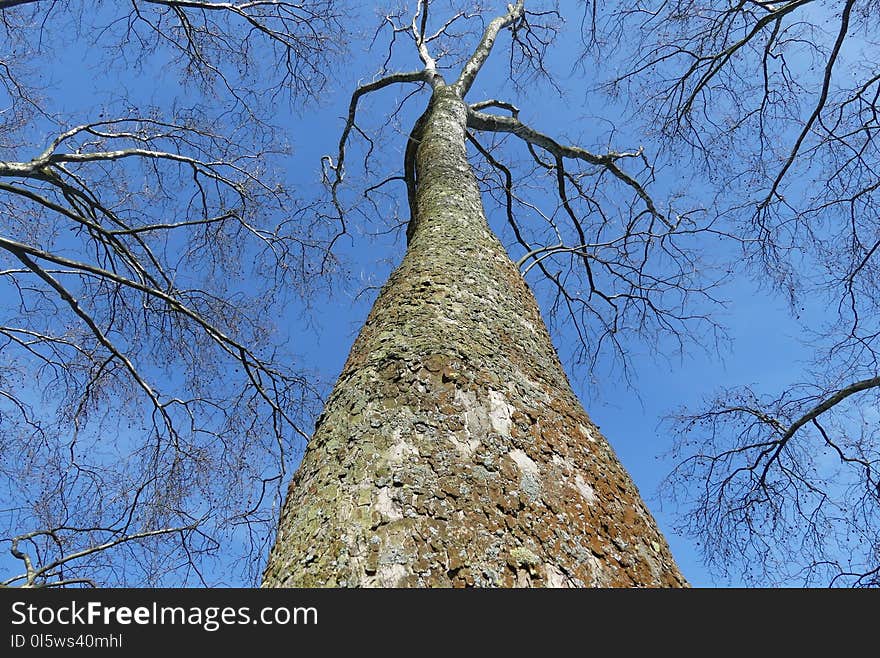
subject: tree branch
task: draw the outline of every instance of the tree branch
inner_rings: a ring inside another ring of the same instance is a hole
[[[528,143],[542,148],[556,158],[576,159],[605,168],[610,173],[635,191],[642,200],[650,213],[661,221],[671,230],[677,227],[658,211],[653,201],[641,184],[627,174],[616,164],[619,159],[642,157],[642,148],[634,152],[612,152],[602,155],[597,155],[579,147],[561,145],[550,137],[531,128],[520,121],[516,116],[508,117],[484,113],[469,109],[468,114],[468,126],[477,130],[511,133]]]
[[[816,419],[821,415],[851,396],[857,393],[873,388],[880,387],[880,376],[855,382],[837,391],[809,410],[789,426],[781,436],[776,454],[780,452],[797,431],[806,424]]]
[[[36,585],[36,581],[68,562],[132,541],[173,533],[181,533],[195,529],[198,524],[194,524],[189,526],[170,528],[141,532],[123,536],[64,556],[38,568],[33,566],[30,556],[17,548],[20,542],[44,535],[54,536],[56,531],[44,530],[36,531],[14,537],[11,541],[11,552],[14,557],[23,561],[26,569],[25,573],[8,579],[2,582],[0,586],[8,587],[21,580],[26,582],[18,587],[27,588],[49,586],[62,586],[72,581],[66,581],[59,583],[50,583],[43,585]],[[76,579],[75,583],[88,579]]]
[[[458,96],[464,100],[476,77],[488,58],[497,37],[501,29],[514,24],[524,16],[524,0],[516,0],[516,4],[508,5],[507,13],[490,21],[485,30],[480,42],[463,68],[458,79],[452,86]]]
[[[345,212],[339,199],[338,190],[344,179],[344,166],[348,139],[352,130],[356,128],[356,119],[357,107],[360,99],[367,94],[377,91],[393,84],[422,82],[431,83],[432,79],[425,70],[390,74],[370,83],[365,84],[356,88],[351,97],[345,124],[338,145],[337,157],[335,165],[330,156],[325,156],[321,159],[324,166],[324,182],[330,185],[331,201],[337,213],[337,219],[341,226],[340,230],[330,243],[330,248],[343,235],[347,232],[345,217]],[[328,174],[328,169],[333,172],[332,177]]]
[[[85,320],[100,342],[120,358],[133,373],[138,374],[129,361],[110,344],[88,315],[83,315],[76,300],[53,279],[45,279],[45,273],[29,256],[86,272],[128,287],[162,300],[172,308],[195,322],[231,356],[241,363],[257,391],[279,417],[284,419],[300,436],[307,440],[308,436],[272,398],[261,383],[257,373],[261,371],[274,375],[272,371],[246,347],[227,335],[221,330],[184,304],[172,294],[119,275],[114,272],[62,257],[0,236],[0,247],[12,253],[27,266],[47,281],[77,313]],[[165,405],[161,404],[150,387],[138,382],[150,396],[157,408],[166,416]]]
[[[796,158],[805,139],[811,130],[813,125],[820,115],[825,105],[831,85],[832,73],[836,62],[849,28],[850,15],[855,4],[855,0],[847,0],[842,13],[840,28],[835,42],[826,64],[819,98],[813,111],[804,126],[782,167],[777,174],[769,191],[759,208],[765,207],[771,202],[783,180]]]

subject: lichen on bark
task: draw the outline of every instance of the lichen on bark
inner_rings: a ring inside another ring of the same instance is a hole
[[[321,415],[301,465],[291,483],[262,585],[267,586],[686,586],[660,531],[626,472],[573,393],[548,334],[533,295],[486,222],[477,185],[465,152],[466,106],[454,87],[440,84],[436,88],[422,124],[415,165],[416,195],[406,255],[379,295]]]

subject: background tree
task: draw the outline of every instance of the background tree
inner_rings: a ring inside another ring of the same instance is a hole
[[[334,264],[326,249],[337,227],[324,224],[293,197],[276,172],[285,137],[270,120],[279,102],[298,103],[322,91],[331,58],[342,49],[337,10],[330,0],[295,2],[230,2],[147,0],[125,3],[0,2],[4,39],[0,61],[3,102],[0,154],[0,351],[0,413],[3,529],[19,568],[4,585],[209,583],[211,557],[232,555],[240,578],[253,579],[276,521],[280,488],[307,435],[301,425],[318,399],[318,385],[277,339],[272,321],[294,300],[304,300]],[[93,84],[89,74],[66,68],[73,80],[53,80],[51,65],[70,43],[90,42],[81,67],[119,73],[114,95],[86,107],[75,107],[73,87]],[[143,81],[157,70],[181,76],[180,96]]]
[[[700,410],[683,411],[678,418],[680,464],[671,478],[675,494],[688,510],[681,527],[702,540],[707,560],[721,573],[739,569],[753,581],[866,586],[880,585],[880,437],[878,433],[878,274],[880,270],[878,208],[878,97],[880,93],[876,3],[851,0],[833,3],[805,0],[770,3],[749,0],[704,6],[690,2],[595,3],[586,10],[583,27],[588,52],[625,61],[606,89],[626,98],[684,170],[700,171],[702,190],[717,224],[739,243],[749,269],[771,290],[784,294],[806,331],[816,356],[804,373],[805,383],[793,383],[779,394],[761,394],[747,387],[727,389]]]

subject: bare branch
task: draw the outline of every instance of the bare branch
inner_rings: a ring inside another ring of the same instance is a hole
[[[93,581],[86,579],[73,579],[39,583],[37,581],[47,578],[57,569],[65,564],[93,554],[102,552],[125,543],[175,533],[182,533],[194,530],[198,524],[184,527],[166,528],[130,534],[115,538],[106,542],[75,552],[36,568],[33,565],[30,556],[19,549],[19,543],[43,535],[55,535],[58,531],[42,530],[36,531],[14,537],[11,541],[10,551],[14,557],[23,561],[26,568],[25,573],[5,580],[0,585],[8,587],[13,585],[24,588],[43,587],[65,587],[71,584],[86,583],[95,586]],[[20,581],[24,583],[16,584]]]
[[[481,69],[489,56],[499,33],[503,28],[516,24],[524,15],[524,0],[516,0],[515,4],[509,5],[507,13],[492,19],[486,28],[480,42],[463,68],[457,80],[452,86],[458,96],[463,99],[470,89],[478,73]]]
[[[842,12],[839,32],[825,67],[821,90],[816,106],[811,114],[794,144],[788,157],[776,176],[764,201],[760,204],[759,209],[765,206],[773,200],[782,181],[800,152],[804,140],[823,111],[829,93],[834,67],[843,44],[849,30],[850,16],[856,0],[847,0]],[[799,3],[793,2],[785,7],[786,9]]]
[[[506,117],[469,110],[468,115],[468,126],[477,130],[512,133],[527,143],[540,147],[557,158],[566,158],[579,160],[603,167],[613,175],[635,191],[642,200],[650,213],[672,229],[676,226],[657,210],[651,198],[640,184],[617,166],[617,160],[628,158],[637,158],[642,156],[642,150],[631,152],[610,152],[603,155],[597,155],[579,147],[561,145],[550,137],[531,128],[520,121],[516,116]]]
[[[336,219],[340,222],[340,230],[331,242],[331,247],[336,240],[347,232],[344,209],[339,199],[339,188],[343,181],[345,172],[344,166],[345,162],[346,147],[351,130],[356,129],[356,116],[358,103],[363,96],[391,85],[403,83],[431,83],[432,79],[425,71],[414,71],[410,72],[390,74],[370,83],[359,86],[353,93],[350,100],[346,122],[339,141],[336,162],[329,156],[324,156],[323,160],[324,170],[324,182],[330,186],[331,201],[337,213]]]

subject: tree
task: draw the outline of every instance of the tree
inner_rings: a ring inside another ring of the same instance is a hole
[[[403,172],[410,207],[407,254],[382,290],[330,396],[290,488],[263,581],[264,586],[498,586],[685,585],[666,544],[629,477],[572,392],[530,290],[487,223],[465,144],[501,175],[507,219],[526,253],[520,263],[536,266],[554,283],[577,323],[590,313],[601,320],[599,332],[612,336],[637,314],[640,327],[682,320],[662,304],[670,294],[687,292],[687,256],[676,244],[683,218],[662,215],[642,184],[626,170],[626,161],[640,162],[641,152],[596,154],[576,146],[567,146],[521,122],[517,108],[503,100],[465,101],[502,31],[511,34],[511,70],[542,72],[542,49],[551,34],[555,12],[530,13],[521,0],[488,22],[471,54],[461,56],[456,79],[449,83],[435,53],[453,58],[452,27],[474,17],[461,11],[444,22],[430,20],[428,2],[420,0],[409,22],[400,14],[384,16],[393,45],[405,34],[422,64],[417,71],[388,73],[354,91],[336,161],[327,160],[328,181],[339,213],[346,212],[338,195],[350,135],[359,132],[356,110],[362,97],[395,84],[415,84],[431,93],[424,113],[415,121],[405,149]],[[566,243],[554,217],[546,218],[561,242],[537,246],[513,210],[519,199],[510,170],[476,134],[512,135],[554,183],[562,215],[575,242]],[[634,197],[622,217],[601,210],[593,194],[600,182]],[[588,286],[581,297],[549,269],[554,258],[576,267]],[[656,270],[654,249],[672,259]]]
[[[679,415],[678,467],[666,490],[689,507],[681,527],[703,541],[708,561],[724,571],[739,564],[757,581],[878,585],[876,296],[877,76],[871,3],[844,2],[838,13],[810,1],[736,3],[716,8],[684,2],[586,6],[582,22],[590,99],[611,67],[611,102],[600,119],[553,127],[536,105],[514,106],[534,89],[555,90],[551,48],[563,20],[554,2],[511,5],[504,16],[461,2],[418,2],[382,13],[371,41],[382,65],[352,96],[337,153],[322,160],[326,198],[284,185],[288,133],[272,123],[280,103],[325,102],[338,74],[327,67],[362,22],[354,8],[330,2],[159,0],[85,4],[0,0],[5,39],[0,70],[6,100],[0,113],[0,333],[0,407],[3,534],[17,567],[8,585],[224,583],[210,566],[233,562],[241,579],[257,579],[273,537],[283,487],[324,391],[272,325],[325,290],[359,228],[408,239],[408,254],[381,294],[326,405],[288,499],[264,584],[315,583],[382,584],[679,584],[684,583],[636,490],[571,391],[534,301],[542,303],[548,327],[572,338],[578,367],[613,355],[627,370],[634,346],[684,347],[718,329],[711,317],[721,291],[745,267],[787,298],[815,341],[817,357],[801,385],[768,397],[740,387]],[[91,40],[82,68],[66,67],[60,82],[47,79],[52,54],[79,39]],[[115,74],[118,87],[76,102],[92,65]],[[182,86],[143,94],[127,77],[179,72]],[[302,546],[313,535],[336,556]],[[381,114],[364,110],[373,101],[387,103]],[[418,539],[423,561],[408,560]]]
[[[5,94],[0,165],[0,352],[0,411],[3,532],[19,568],[4,585],[205,583],[203,572],[220,547],[239,544],[237,566],[246,575],[256,571],[276,515],[282,483],[306,436],[300,426],[319,396],[314,380],[273,337],[272,321],[290,299],[306,298],[333,264],[326,248],[337,228],[316,218],[306,221],[305,207],[273,175],[282,143],[267,117],[275,101],[313,96],[321,90],[341,32],[333,2],[231,2],[148,0],[125,3],[62,3],[16,0],[0,3],[0,18],[5,32],[0,77]],[[122,67],[119,89],[142,67],[177,66],[186,94],[154,105],[130,88],[95,106],[91,97],[74,119],[61,113],[76,102],[56,102],[40,88],[52,49],[74,38],[91,39],[89,54],[101,68]]]
[[[880,586],[880,437],[877,433],[878,377],[878,188],[878,106],[880,75],[876,61],[878,16],[875,3],[852,0],[836,3],[794,0],[777,3],[751,1],[705,6],[685,1],[593,4],[584,17],[587,51],[622,58],[625,63],[606,88],[626,96],[669,151],[707,178],[702,185],[716,221],[742,248],[739,255],[766,284],[788,298],[793,312],[803,323],[816,355],[801,384],[794,382],[780,394],[763,394],[748,387],[731,388],[708,400],[704,408],[684,410],[677,416],[679,465],[669,482],[676,497],[687,509],[681,528],[703,541],[706,559],[723,573],[739,569],[753,581],[864,586]]]

